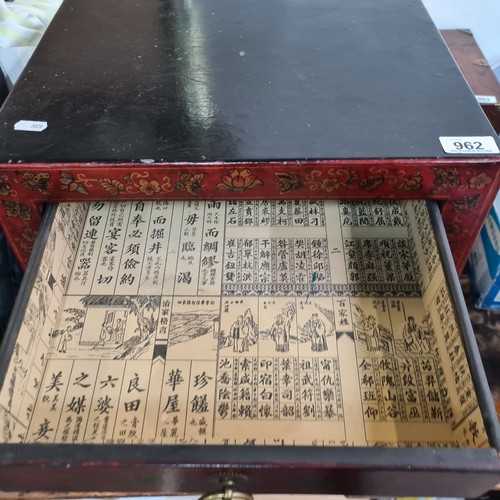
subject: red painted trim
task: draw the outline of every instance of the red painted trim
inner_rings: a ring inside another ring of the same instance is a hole
[[[500,158],[458,158],[449,159],[341,160],[232,163],[228,162],[206,163],[132,163],[6,164],[0,165],[0,206],[1,224],[20,262],[25,266],[40,222],[35,206],[48,202],[130,199],[167,199],[171,200],[202,199],[423,199],[438,199],[457,270],[462,270],[478,233],[500,186],[499,166]],[[32,209],[29,216],[27,206]]]

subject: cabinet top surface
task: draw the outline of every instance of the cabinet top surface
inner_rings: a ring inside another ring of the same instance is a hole
[[[469,137],[494,135],[492,131],[421,2],[394,0],[375,1],[303,0],[148,0],[124,1],[65,0],[22,76],[0,112],[0,162],[138,161],[148,158],[158,162],[253,161],[307,159],[424,158],[446,157],[439,140],[440,136]],[[14,126],[20,119],[48,122],[43,132],[15,131]]]

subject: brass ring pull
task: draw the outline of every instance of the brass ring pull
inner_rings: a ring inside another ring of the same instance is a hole
[[[205,494],[206,495],[201,496],[199,500],[253,500],[253,495],[243,492],[234,490],[234,481],[230,479],[226,479],[222,481],[222,490]]]

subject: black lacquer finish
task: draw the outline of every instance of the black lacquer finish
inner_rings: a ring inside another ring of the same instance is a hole
[[[416,0],[254,0],[66,0],[0,114],[0,161],[54,162],[59,161],[126,161],[149,159],[168,162],[185,161],[374,158],[430,158],[444,156],[438,137],[494,135],[420,1]],[[48,121],[48,128],[42,133],[13,131],[17,120]]]

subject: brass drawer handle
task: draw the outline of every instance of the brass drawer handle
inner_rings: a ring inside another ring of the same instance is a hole
[[[218,491],[207,493],[205,495],[201,496],[199,500],[253,500],[253,496],[247,493],[235,490],[234,489],[235,481],[230,478],[221,478],[220,482],[222,487],[222,489]]]

